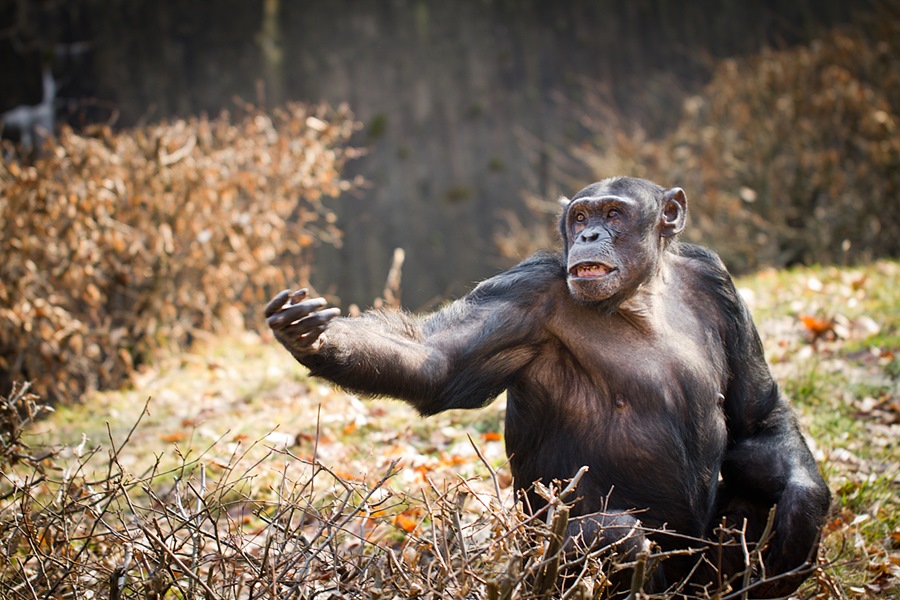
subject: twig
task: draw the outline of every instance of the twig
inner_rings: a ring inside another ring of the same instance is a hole
[[[401,248],[395,248],[393,255],[391,267],[390,267],[383,292],[384,303],[388,306],[393,307],[399,307],[400,301],[400,288],[402,272],[402,267],[405,260],[405,251]]]
[[[119,447],[116,447],[108,420],[106,424],[107,431],[111,446],[111,455],[117,456],[121,450],[123,448],[127,445],[145,415],[148,414],[148,407],[153,397],[151,396],[147,398],[142,409],[134,423],[127,434],[125,439]]]
[[[126,579],[127,572],[130,566],[133,556],[131,544],[126,544],[125,555],[121,564],[113,569],[110,575],[109,581],[110,587],[110,592],[109,596],[110,600],[118,600],[121,592],[124,588]]]
[[[496,472],[486,459],[478,447],[469,433],[466,434],[466,435],[476,454],[482,463],[487,468],[493,484],[496,497],[498,501],[502,503],[502,497],[498,477]]]
[[[463,565],[469,565],[469,560],[465,537],[460,517],[460,511],[463,510],[468,494],[464,491],[458,491],[457,501],[453,507],[452,517],[454,529],[457,536],[460,550],[462,557]]]
[[[362,510],[361,506],[364,506],[375,492],[378,489],[389,479],[395,475],[395,469],[400,459],[393,459],[389,465],[383,477],[361,500],[358,506],[353,509],[342,521],[342,525],[347,523]],[[312,562],[322,551],[324,547],[337,533],[342,527],[334,527],[323,544],[320,544],[308,558],[301,569],[297,577],[298,584],[302,581],[308,572]],[[332,518],[336,518],[342,511],[338,511]],[[335,475],[336,480],[344,483],[342,480]],[[342,502],[342,506],[346,506],[347,501]]]
[[[534,586],[536,597],[543,597],[550,592],[556,582],[566,529],[568,525],[569,509],[568,505],[560,504],[553,513],[553,520],[543,554],[544,559]]]
[[[630,591],[627,600],[637,600],[645,581],[646,567],[649,554],[645,551],[641,551],[638,555],[636,563],[632,574]]]
[[[216,598],[215,592],[195,573],[184,564],[177,554],[170,550],[165,542],[151,530],[138,520],[134,521],[142,533],[172,561],[178,566],[180,570],[199,585],[210,598]],[[133,512],[137,514],[126,492],[124,495],[128,502]],[[125,491],[123,486],[121,491]]]

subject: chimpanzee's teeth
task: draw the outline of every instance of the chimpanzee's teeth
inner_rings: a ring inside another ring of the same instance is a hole
[[[609,274],[612,270],[611,268],[605,265],[594,263],[584,263],[586,264],[577,265],[572,271],[573,275],[579,278],[598,278]]]

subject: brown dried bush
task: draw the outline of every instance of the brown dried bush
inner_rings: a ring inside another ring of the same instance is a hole
[[[576,485],[587,469],[583,467],[572,481],[538,488],[548,506],[530,516],[501,492],[496,473],[485,461],[495,492],[480,491],[465,479],[413,490],[399,479],[396,459],[380,475],[363,480],[340,475],[316,459],[303,459],[288,451],[269,450],[262,459],[250,453],[263,440],[232,452],[227,464],[204,453],[167,471],[158,461],[140,475],[126,470],[119,458],[138,426],[137,421],[124,440],[110,437],[105,444],[62,449],[39,468],[28,464],[0,473],[0,596],[12,600],[41,598],[122,599],[202,598],[212,600],[318,598],[451,598],[496,599],[607,598],[612,573],[629,567],[631,597],[662,600],[677,597],[702,599],[747,597],[749,578],[741,575],[724,580],[722,589],[687,592],[676,582],[669,591],[651,594],[642,591],[645,579],[659,563],[675,555],[692,556],[689,550],[664,552],[656,546],[630,560],[611,546],[570,553],[562,545]],[[748,566],[759,565],[761,548],[751,543],[745,545]],[[822,585],[806,586],[800,597],[811,598]],[[283,465],[278,476],[263,463]],[[740,532],[728,531],[740,541]]]
[[[15,161],[0,165],[0,256],[0,391],[8,390],[11,380],[30,380],[41,397],[72,401],[85,390],[119,384],[137,363],[162,346],[185,344],[201,331],[240,326],[244,318],[257,319],[257,307],[274,290],[306,280],[310,249],[318,242],[337,243],[340,237],[333,214],[321,201],[351,187],[340,175],[344,162],[355,153],[345,145],[356,125],[348,110],[291,104],[268,115],[251,107],[240,107],[241,117],[193,118],[116,133],[104,126],[82,135],[66,129],[30,167]]]
[[[687,99],[678,128],[661,139],[650,139],[639,129],[627,132],[619,118],[596,119],[596,128],[607,146],[580,154],[598,177],[627,173],[687,189],[693,222],[687,237],[715,246],[732,269],[741,273],[765,265],[782,266],[800,263],[862,261],[900,253],[900,112],[900,2],[883,3],[880,18],[864,27],[833,31],[811,45],[720,62],[703,94]]]

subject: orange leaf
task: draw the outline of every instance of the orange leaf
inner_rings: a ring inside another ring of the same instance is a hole
[[[468,459],[459,455],[454,454],[449,456],[445,455],[440,458],[440,464],[444,466],[455,466],[467,463]]]
[[[184,431],[180,431],[169,434],[165,434],[160,436],[161,439],[166,442],[171,443],[182,441],[188,436]]]
[[[482,437],[486,442],[496,441],[500,441],[502,438],[502,434],[498,432],[488,432],[483,434],[482,433]]]
[[[404,512],[395,517],[393,521],[394,525],[398,527],[407,533],[410,533],[415,530],[418,524],[417,520],[408,516]]]
[[[800,315],[799,318],[806,328],[814,335],[818,337],[834,330],[834,323],[830,320],[819,319],[819,318],[807,315]]]

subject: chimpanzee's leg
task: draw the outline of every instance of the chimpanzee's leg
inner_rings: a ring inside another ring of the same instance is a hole
[[[627,594],[631,586],[635,570],[628,568],[615,569],[616,565],[635,562],[641,553],[650,554],[651,544],[644,532],[640,520],[631,514],[619,511],[608,511],[589,514],[573,518],[567,528],[566,550],[571,555],[593,552],[601,553],[611,567],[607,577],[611,585],[609,590],[613,595]],[[665,580],[661,568],[657,567],[651,572],[645,572],[644,591],[659,591],[665,588]]]

